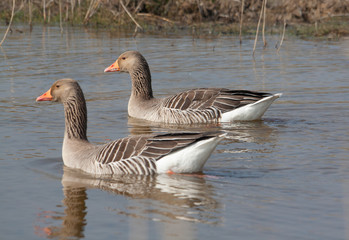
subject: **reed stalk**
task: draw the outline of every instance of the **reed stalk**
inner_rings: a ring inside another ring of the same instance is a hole
[[[286,23],[286,19],[284,16],[284,20],[283,31],[282,36],[279,46],[277,50],[277,53],[278,55],[281,48],[284,38],[285,34]]]
[[[137,31],[137,27],[143,31],[143,29],[133,17],[127,9],[122,0],[120,0],[120,3],[123,8],[128,15],[131,19],[136,25],[137,26],[135,30],[135,34]]]
[[[66,6],[66,12],[65,21],[67,22],[69,18],[69,8],[70,7]]]
[[[75,0],[71,0],[70,4],[71,2],[71,10],[72,18],[74,18],[74,12],[75,4]]]
[[[78,0],[78,13],[77,14],[80,21],[81,19],[81,0]]]
[[[48,11],[48,17],[47,20],[48,18],[48,23],[50,23],[51,17],[51,8],[49,8]]]
[[[29,17],[29,18],[28,22],[30,27],[32,27],[32,0],[29,0],[28,3]]]
[[[241,5],[241,10],[240,21],[240,25],[239,34],[240,46],[242,43],[242,27],[243,21],[244,5],[244,0],[242,0]]]
[[[94,0],[91,0],[90,3],[88,10],[87,10],[85,15],[84,22],[86,24],[88,22],[90,13],[92,11],[92,7],[94,3]]]
[[[59,0],[59,12],[60,26],[61,36],[63,33],[62,18],[62,4],[61,0]]]
[[[263,0],[262,6],[259,19],[257,26],[256,33],[255,41],[254,42],[253,52],[253,56],[254,58],[256,46],[258,38],[259,28],[262,16],[262,15],[264,8],[264,1],[266,0]]]
[[[42,0],[43,4],[43,19],[45,23],[46,21],[46,0]]]
[[[74,11],[76,3],[76,0],[71,0],[71,22],[74,22]]]
[[[91,0],[90,3],[89,7],[85,15],[84,22],[86,24],[96,11],[97,8],[98,10],[99,5],[101,1],[102,0]]]
[[[160,20],[173,24],[177,23],[176,22],[167,18],[159,16],[149,13],[137,13],[137,16],[142,16],[151,18],[155,20]]]
[[[8,27],[6,30],[2,40],[0,43],[0,46],[2,46],[3,42],[4,42],[11,27],[12,22],[14,14],[15,4],[15,0],[13,0],[13,4],[12,8],[11,17],[9,22]]]
[[[267,42],[265,38],[265,29],[266,13],[266,8],[267,0],[264,0],[263,3],[264,3],[263,8],[264,8],[263,15],[263,21],[262,32],[262,36],[264,45],[264,49],[266,48],[267,44]]]

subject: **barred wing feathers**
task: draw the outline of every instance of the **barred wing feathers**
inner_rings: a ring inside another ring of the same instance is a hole
[[[171,109],[184,110],[195,109],[199,110],[203,110],[208,108],[213,107],[219,110],[223,113],[258,101],[266,97],[272,95],[268,93],[257,92],[245,90],[231,90],[223,88],[199,88],[182,92],[170,97],[166,98],[164,101],[164,107]]]
[[[156,161],[165,156],[180,149],[184,148],[196,142],[217,136],[217,134],[191,133],[167,133],[169,134],[141,136],[134,136],[120,139],[106,144],[100,148],[95,160],[101,168],[109,168],[110,174],[143,174],[148,175],[156,173]]]

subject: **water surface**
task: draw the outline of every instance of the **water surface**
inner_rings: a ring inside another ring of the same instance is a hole
[[[264,50],[259,45],[254,62],[252,56],[253,39],[245,38],[241,47],[236,36],[213,37],[194,39],[190,36],[140,35],[134,39],[131,34],[112,34],[106,31],[77,28],[65,29],[63,36],[57,27],[35,27],[31,33],[23,26],[24,34],[15,32],[9,36],[0,52],[0,144],[1,148],[0,157],[0,227],[1,239],[199,239],[274,239],[349,239],[349,219],[349,127],[349,38],[334,42],[286,39],[278,56],[274,48],[279,36],[268,36],[269,47]],[[191,130],[199,131],[221,129],[228,132],[228,138],[219,145],[205,166],[203,176],[165,175],[150,177],[133,176],[98,179],[64,167],[61,158],[61,149],[64,126],[63,106],[56,103],[36,103],[35,98],[47,90],[55,80],[67,77],[73,78],[79,81],[87,99],[88,115],[88,138],[96,144],[133,134]],[[130,78],[126,73],[102,73],[125,50],[139,50],[147,58],[152,74],[155,96],[165,96],[185,89],[199,87],[220,87],[284,93],[267,111],[262,121],[216,126],[212,125],[176,126],[165,126],[127,118],[127,104],[130,91]]]

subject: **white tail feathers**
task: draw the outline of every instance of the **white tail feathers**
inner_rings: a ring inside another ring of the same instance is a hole
[[[223,114],[220,122],[244,121],[248,121],[259,120],[274,101],[282,95],[282,93],[278,93],[264,98],[252,104],[247,105]]]

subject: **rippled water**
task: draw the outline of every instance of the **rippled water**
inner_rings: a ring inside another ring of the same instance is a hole
[[[190,36],[139,36],[133,39],[130,34],[111,34],[105,31],[77,28],[66,29],[62,37],[57,27],[35,27],[31,33],[23,26],[24,33],[13,32],[0,50],[0,147],[0,227],[1,239],[38,239],[42,238],[65,239],[207,239],[276,239],[349,239],[349,38],[335,42],[286,39],[278,56],[274,48],[279,36],[268,36],[269,47],[264,51],[259,45],[254,62],[251,58],[253,39],[245,38],[241,48],[236,36],[194,39]],[[205,166],[203,176],[163,175],[152,177],[122,177],[111,179],[97,179],[64,167],[61,158],[61,147],[64,127],[63,108],[59,103],[35,103],[35,98],[44,92],[59,78],[70,77],[79,81],[85,93],[89,115],[88,134],[90,141],[97,143],[133,134],[189,130],[212,130],[218,127],[197,125],[188,127],[161,126],[127,118],[127,103],[130,92],[130,81],[127,73],[102,73],[123,51],[137,49],[148,59],[152,73],[154,93],[159,96],[175,93],[184,89],[199,87],[221,87],[284,93],[282,97],[273,104],[261,121],[220,126],[230,134],[217,148]]]

